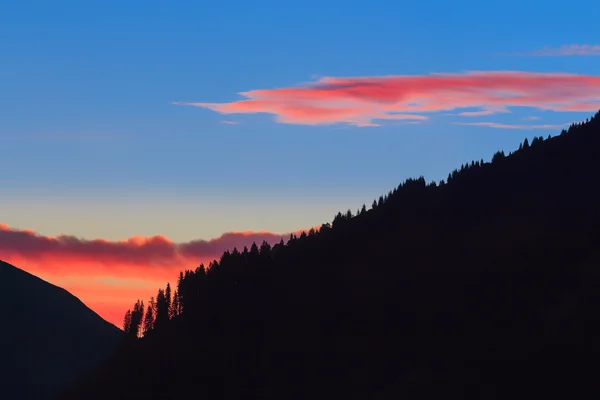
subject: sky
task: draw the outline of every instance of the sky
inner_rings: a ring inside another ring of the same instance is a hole
[[[600,6],[592,0],[570,2],[474,1],[384,2],[308,1],[287,3],[278,1],[106,1],[99,2],[22,0],[0,4],[0,258],[71,291],[110,322],[120,325],[125,310],[139,298],[146,299],[184,268],[192,268],[234,245],[242,246],[255,240],[276,239],[332,220],[335,213],[368,204],[409,177],[424,176],[428,181],[444,179],[451,170],[472,159],[490,159],[495,150],[514,150],[525,137],[556,135],[568,123],[584,120],[600,109],[600,34],[597,28]]]

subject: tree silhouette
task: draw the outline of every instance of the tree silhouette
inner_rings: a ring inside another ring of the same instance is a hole
[[[167,311],[168,310],[172,309],[171,308],[172,297],[170,284],[168,283],[167,282],[166,287],[164,292],[166,304]]]
[[[271,255],[271,250],[272,250],[270,245],[267,241],[263,241],[260,248],[260,257],[263,259],[269,259]]]
[[[504,160],[505,156],[504,151],[500,151],[495,153],[492,159],[492,163],[497,163],[503,160]]]
[[[167,323],[169,319],[169,306],[165,295],[165,291],[163,289],[159,289],[156,298],[156,309],[155,324],[155,329],[159,330],[163,328]]]
[[[130,333],[132,315],[131,314],[131,310],[127,310],[124,317],[123,325],[123,329],[126,334]]]
[[[179,315],[181,310],[180,309],[180,301],[178,291],[176,291],[178,290],[174,291],[170,309],[169,314],[169,316],[171,319]]]
[[[256,243],[254,242],[253,242],[250,249],[250,256],[253,261],[258,259],[259,255],[259,249]]]
[[[240,252],[235,249],[223,252],[219,260],[179,274],[176,294],[182,311],[170,322],[164,290],[158,289],[154,334],[135,343],[138,347],[118,355],[103,371],[108,378],[71,398],[107,397],[121,386],[126,397],[183,397],[191,391],[204,398],[366,398],[511,398],[516,393],[535,393],[535,397],[583,398],[575,393],[580,388],[589,398],[600,396],[595,371],[590,368],[600,355],[600,326],[597,315],[600,299],[596,294],[600,213],[600,191],[592,183],[600,172],[600,124],[598,115],[586,124],[572,124],[563,135],[544,140],[523,141],[518,152],[496,152],[490,160],[465,163],[450,173],[445,184],[428,183],[423,177],[407,179],[384,196],[375,197],[372,211],[361,210],[359,218],[341,212],[312,234],[291,235],[271,248],[265,243]],[[129,381],[136,381],[135,387],[126,388]]]
[[[148,303],[143,323],[143,334],[145,335],[149,332],[154,328],[154,312],[155,306],[153,297],[151,297]]]

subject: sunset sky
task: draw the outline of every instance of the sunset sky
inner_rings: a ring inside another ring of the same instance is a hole
[[[568,123],[584,120],[600,109],[600,7],[596,2],[448,1],[411,2],[273,1],[104,1],[100,2],[23,0],[2,2],[0,12],[0,257],[72,292],[108,320],[120,326],[123,314],[138,298],[145,300],[180,271],[218,256],[226,248],[279,237],[330,221],[337,211],[360,208],[408,177],[423,175],[428,180],[440,180],[460,164],[475,159],[489,159],[497,149],[512,150],[526,137],[556,135]]]

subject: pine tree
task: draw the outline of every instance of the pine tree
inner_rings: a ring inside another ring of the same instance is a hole
[[[143,335],[145,335],[149,332],[154,328],[154,315],[153,298],[151,298],[148,305],[144,319],[143,324]]]
[[[343,216],[341,212],[338,212],[335,216],[332,222],[332,225],[335,227],[339,225],[342,221],[344,217]]]
[[[270,258],[271,248],[270,244],[266,241],[263,241],[259,250],[260,256],[267,259]]]
[[[156,313],[156,302],[154,297],[152,296],[151,296],[148,302],[148,308],[150,308],[152,309],[153,319],[155,319]],[[154,327],[154,326],[155,325],[151,326]]]
[[[169,318],[169,309],[163,289],[159,289],[157,294],[156,301],[156,313],[155,318],[154,329],[162,329],[164,325],[168,322]]]
[[[169,283],[167,283],[164,294],[165,294],[166,306],[166,307],[168,311],[171,307],[172,298],[171,295],[171,288]],[[225,253],[229,254],[228,252]]]
[[[129,334],[131,326],[131,310],[128,309],[125,314],[123,324],[123,329],[126,334]]]
[[[492,159],[492,163],[496,163],[504,159],[505,157],[505,155],[503,151],[499,151],[495,153]]]
[[[173,294],[172,302],[170,306],[169,315],[171,319],[179,315],[180,309],[179,310],[180,305],[178,292],[176,290]]]
[[[134,305],[133,310],[130,314],[130,322],[128,331],[126,332],[130,338],[138,338],[140,331],[140,327],[143,317],[144,306],[142,302],[138,299]]]
[[[253,242],[250,249],[250,255],[254,261],[259,255],[259,249],[256,243],[254,242]]]
[[[142,325],[144,317],[144,303],[142,300],[138,300],[139,302],[138,311],[139,313],[137,317],[136,315],[136,332],[137,336],[141,337],[143,332],[142,333],[143,328]]]
[[[182,285],[184,278],[183,272],[181,271],[180,270],[177,281],[176,291],[181,295],[182,291]]]

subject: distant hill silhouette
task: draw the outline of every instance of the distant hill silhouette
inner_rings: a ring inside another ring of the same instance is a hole
[[[331,224],[273,246],[265,244],[225,252],[221,259],[181,274],[176,288],[162,288],[146,309],[140,301],[126,314],[125,327],[131,341],[120,353],[63,394],[65,399],[187,398],[224,399],[358,399],[472,398],[481,399],[548,398],[599,398],[600,305],[600,112],[590,121],[573,125],[558,136],[524,141],[519,150],[507,154],[498,151],[489,162],[471,162],[452,172],[444,182],[427,184],[423,178],[409,180],[357,212],[338,213]]]
[[[0,328],[0,398],[9,400],[53,398],[57,392],[72,384],[77,377],[113,354],[123,335],[118,328],[104,320],[67,291],[0,260],[0,317],[2,321]]]

